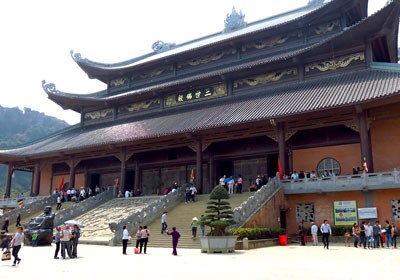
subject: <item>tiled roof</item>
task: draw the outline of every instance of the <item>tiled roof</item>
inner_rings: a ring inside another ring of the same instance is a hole
[[[0,158],[7,155],[22,156],[39,155],[59,151],[59,152],[134,141],[184,133],[193,132],[269,119],[295,115],[370,102],[379,99],[399,95],[400,87],[400,67],[395,64],[378,63],[373,65],[368,69],[337,74],[303,82],[297,82],[263,90],[257,94],[245,94],[209,101],[205,101],[192,106],[187,106],[150,114],[129,122],[117,124],[113,123],[81,127],[57,135],[31,145],[15,149],[0,151]]]

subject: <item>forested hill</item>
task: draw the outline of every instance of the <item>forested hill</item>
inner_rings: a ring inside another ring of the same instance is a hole
[[[0,106],[0,148],[4,148],[18,146],[22,144],[26,144],[63,129],[69,126],[65,121],[58,119],[54,117],[48,116],[43,113],[26,108],[23,111],[18,108],[7,108]]]
[[[32,142],[63,129],[70,125],[64,121],[27,108],[21,110],[18,108],[7,108],[0,106],[0,149],[8,148],[18,146]],[[29,195],[30,193],[32,174],[28,172],[16,171],[12,181],[12,192],[11,196],[15,196],[18,194]],[[5,192],[7,166],[0,164],[0,195],[2,196]]]

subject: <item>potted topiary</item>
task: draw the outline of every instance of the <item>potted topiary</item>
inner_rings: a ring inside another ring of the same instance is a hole
[[[237,237],[226,231],[226,228],[232,225],[236,224],[236,222],[233,218],[233,212],[229,202],[224,200],[229,199],[229,195],[226,189],[222,185],[217,185],[212,191],[210,195],[210,200],[206,209],[205,213],[198,223],[211,227],[211,231],[205,236],[200,238],[200,241],[202,252],[234,252]]]

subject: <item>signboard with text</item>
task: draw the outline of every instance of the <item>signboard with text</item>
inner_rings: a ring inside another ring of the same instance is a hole
[[[358,213],[359,219],[374,219],[378,218],[377,212],[377,208],[375,207],[369,207],[367,208],[358,208]]]
[[[358,219],[357,204],[355,200],[353,201],[334,201],[333,204],[334,224],[337,226],[344,225],[353,225],[353,224],[358,222]]]

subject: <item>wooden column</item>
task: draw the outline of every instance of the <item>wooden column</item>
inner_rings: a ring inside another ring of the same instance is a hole
[[[32,189],[31,191],[34,196],[36,196],[39,194],[40,188],[40,163],[35,163],[34,168],[33,178],[32,183]]]
[[[203,153],[202,148],[202,141],[201,139],[197,139],[196,142],[196,169],[195,180],[197,188],[199,191],[199,192],[203,193],[203,179],[202,160]]]
[[[134,185],[134,190],[136,194],[137,189],[140,188],[141,190],[140,183],[140,174],[139,163],[136,159],[135,164]]]
[[[8,167],[7,176],[6,188],[6,192],[5,193],[7,198],[9,198],[11,193],[12,173],[13,175],[14,170],[13,165],[12,167],[9,163]]]
[[[210,156],[209,163],[209,187],[208,185],[205,189],[204,187],[204,193],[210,193],[211,189],[216,185],[215,178],[215,160],[211,157]]]
[[[278,134],[278,146],[279,158],[282,168],[284,174],[288,174],[288,165],[286,159],[287,158],[286,151],[286,145],[285,134],[286,130],[285,127],[285,123],[279,123],[277,124]]]
[[[71,188],[75,188],[75,169],[76,167],[79,163],[73,156],[67,163],[70,168],[69,179],[69,187]]]
[[[120,190],[124,191],[125,190],[126,178],[126,161],[125,159],[121,161],[120,179],[119,182],[120,180]]]
[[[371,143],[368,128],[368,124],[367,113],[366,111],[362,111],[357,114],[358,115],[359,127],[360,140],[361,152],[361,165],[363,162],[365,157],[366,159],[369,172],[370,173],[374,172],[373,161],[371,149]]]

